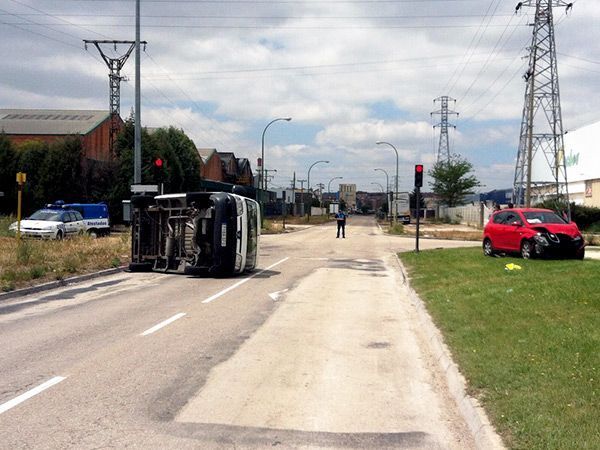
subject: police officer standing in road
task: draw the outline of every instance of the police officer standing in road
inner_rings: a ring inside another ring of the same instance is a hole
[[[342,238],[345,238],[345,232],[346,216],[345,212],[339,210],[335,217],[337,222],[337,234],[336,238],[340,238],[340,229],[342,232]]]

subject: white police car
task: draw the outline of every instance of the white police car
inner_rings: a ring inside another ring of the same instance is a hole
[[[80,213],[74,210],[41,209],[37,211],[28,218],[21,220],[20,227],[21,236],[48,239],[56,239],[60,240],[66,237],[83,234],[88,230]],[[9,226],[9,230],[16,233],[19,222],[15,222]]]
[[[95,238],[101,236],[105,236],[110,234],[110,223],[108,206],[104,203],[66,203],[61,200],[59,200],[54,203],[47,205],[47,209],[60,210],[73,210],[80,213],[86,226],[87,232],[91,237]]]

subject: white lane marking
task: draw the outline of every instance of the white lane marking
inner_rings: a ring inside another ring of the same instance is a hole
[[[186,313],[179,313],[164,321],[141,333],[141,336],[145,336],[153,333],[164,327],[186,315]]]
[[[290,290],[288,289],[283,289],[285,290],[278,291],[268,294],[270,298],[274,301],[278,301],[280,296],[284,293]]]
[[[0,414],[4,413],[12,408],[34,396],[66,379],[66,377],[57,376],[36,387],[13,399],[1,405],[0,406]]]
[[[245,283],[251,279],[280,264],[288,260],[290,258],[288,257],[285,258],[258,272],[248,277],[241,280],[233,285],[202,301],[202,303],[209,303],[215,300],[230,291],[235,289],[241,285]]]

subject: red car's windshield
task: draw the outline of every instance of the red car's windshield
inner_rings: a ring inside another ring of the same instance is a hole
[[[566,224],[567,222],[555,213],[548,211],[535,211],[531,212],[522,212],[525,218],[529,224]]]

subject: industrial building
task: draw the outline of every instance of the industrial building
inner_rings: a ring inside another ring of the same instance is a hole
[[[35,109],[0,109],[0,131],[6,135],[10,141],[17,145],[27,141],[37,141],[51,143],[69,136],[80,136],[85,158],[100,161],[109,161],[111,157],[109,139],[111,124],[111,118],[108,110],[57,110]],[[119,122],[122,126],[122,121],[119,117]]]

